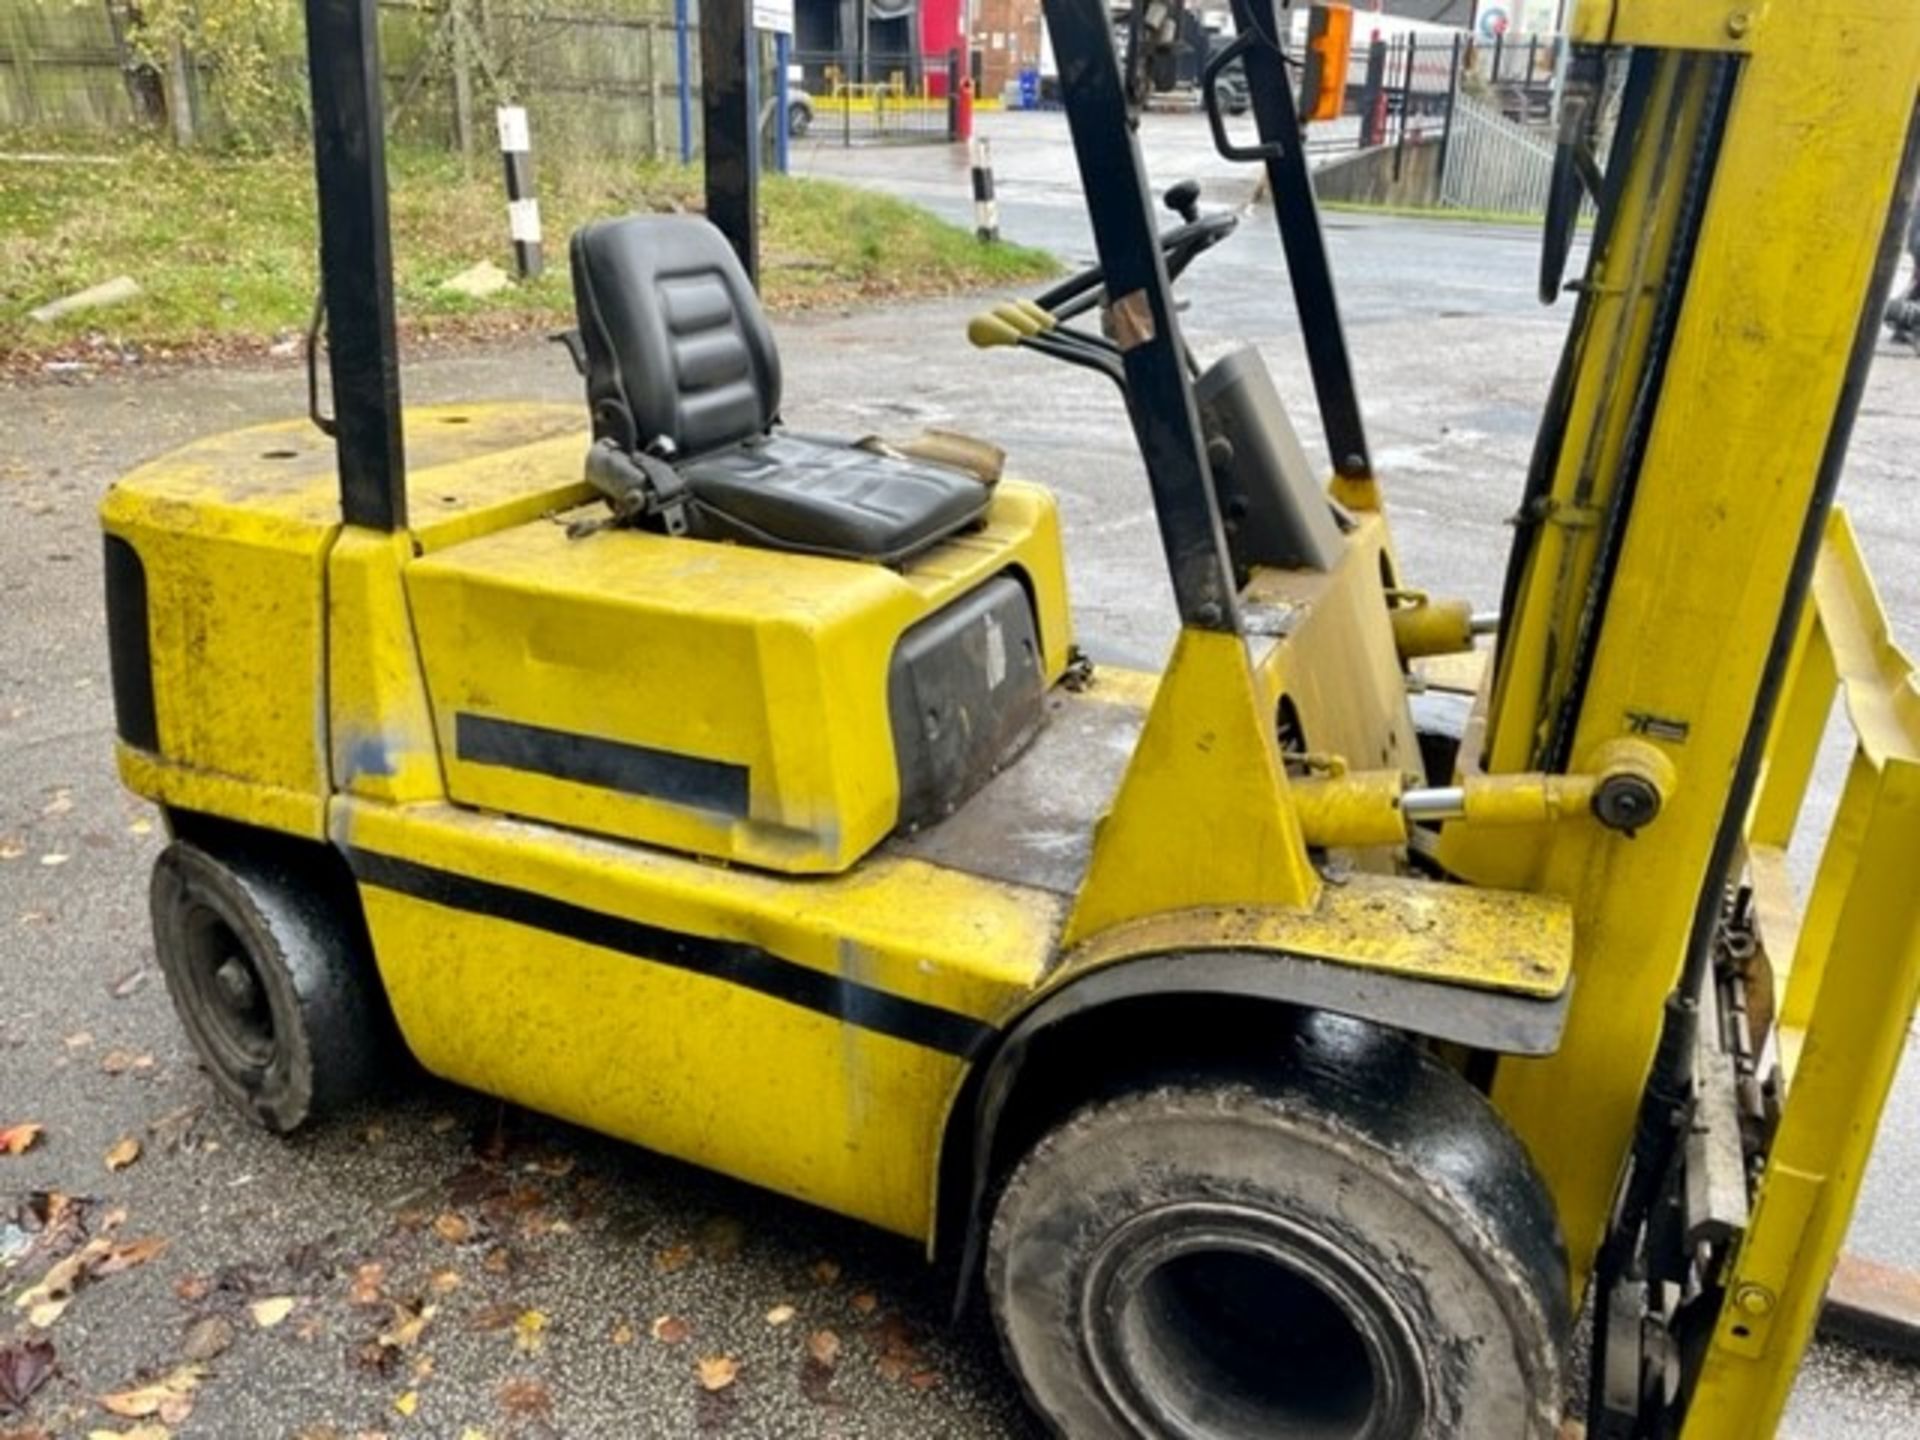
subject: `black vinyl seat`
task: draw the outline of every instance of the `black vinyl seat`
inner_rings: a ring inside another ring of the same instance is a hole
[[[778,353],[757,296],[723,234],[701,217],[630,216],[589,224],[571,238],[571,263],[597,457],[620,456],[622,474],[654,477],[649,489],[673,495],[662,525],[675,530],[673,510],[694,535],[827,556],[899,563],[981,519],[990,500],[990,488],[972,473],[839,441],[778,430],[781,379]]]

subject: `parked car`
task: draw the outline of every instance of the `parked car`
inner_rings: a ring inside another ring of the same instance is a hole
[[[803,138],[809,131],[814,119],[814,99],[804,88],[789,82],[787,105],[788,133],[791,138]],[[769,97],[761,106],[760,124],[763,135],[772,136],[777,98]]]

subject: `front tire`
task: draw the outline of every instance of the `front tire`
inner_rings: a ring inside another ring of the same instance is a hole
[[[1557,1431],[1569,1305],[1564,1254],[1550,1201],[1523,1150],[1477,1091],[1407,1042],[1360,1024],[1320,1016],[1303,1025],[1279,1073],[1231,1080],[1192,1075],[1088,1105],[1044,1137],[1013,1171],[996,1209],[987,1255],[987,1290],[1004,1349],[1037,1411],[1070,1440],[1181,1436],[1185,1440],[1440,1440],[1532,1440]]]
[[[165,849],[154,866],[150,896],[156,951],[177,1015],[221,1094],[267,1129],[284,1134],[366,1098],[390,1076],[396,1052],[390,1016],[369,956],[358,910],[317,872],[328,857],[316,854],[314,866],[298,866],[266,845],[258,856],[219,856],[183,840]]]
[[[812,111],[805,106],[791,103],[788,110],[788,129],[790,138],[802,138],[807,134],[812,122]]]

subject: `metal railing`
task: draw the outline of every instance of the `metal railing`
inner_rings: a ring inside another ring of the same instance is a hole
[[[1545,213],[1554,160],[1554,148],[1548,133],[1513,122],[1491,101],[1462,93],[1456,97],[1446,135],[1438,198],[1442,207],[1509,214],[1536,215]]]
[[[802,139],[847,145],[871,142],[942,142],[951,138],[951,99],[963,73],[964,59],[959,53],[894,55],[812,51],[796,51],[791,58],[790,82],[796,98],[789,102],[795,130]]]
[[[1920,690],[1912,663],[1896,646],[1846,515],[1836,511],[1829,520],[1766,753],[1762,784],[1748,822],[1746,860],[1760,961],[1746,985],[1756,1034],[1773,1031],[1771,1053],[1749,1056],[1742,1078],[1772,1102],[1772,1144],[1754,1189],[1751,1217],[1722,1282],[1733,1303],[1724,1307],[1707,1351],[1701,1393],[1766,1352],[1795,1355],[1811,1336],[1828,1276],[1842,1245],[1878,1125],[1920,996],[1920,889],[1914,885],[1914,855],[1920,852]],[[1850,756],[1843,792],[1824,839],[1810,892],[1800,905],[1788,855],[1799,836],[1810,782],[1827,744],[1837,696]]]

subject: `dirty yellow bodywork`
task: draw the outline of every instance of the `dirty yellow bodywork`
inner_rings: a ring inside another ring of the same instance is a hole
[[[1016,573],[1050,601],[1061,593],[1058,526],[1051,498],[1033,487],[1005,482],[982,530],[957,536],[903,569],[606,529],[575,539],[558,523],[514,527],[419,560],[405,577],[450,797],[464,804],[785,872],[833,873],[845,870],[894,827],[899,796],[886,682],[890,657],[904,630],[997,574]],[[462,752],[459,729],[479,719],[585,736],[741,770],[750,778],[743,806],[731,814],[475,759]],[[1064,604],[1042,605],[1042,674],[1056,680],[1068,660]]]
[[[1633,147],[1569,350],[1564,441],[1524,524],[1510,608],[1487,666],[1465,604],[1403,593],[1373,477],[1339,479],[1345,546],[1326,572],[1256,570],[1238,600],[1246,633],[1183,629],[1161,676],[1106,672],[1075,702],[1138,714],[1128,763],[1084,817],[1085,869],[1067,886],[918,858],[893,846],[902,808],[887,672],[903,634],[1002,575],[1031,599],[1044,683],[1077,686],[1056,505],[1041,488],[1002,481],[983,525],[894,568],[605,527],[581,474],[586,419],[574,406],[459,406],[408,413],[410,529],[389,537],[339,523],[332,446],[302,421],[197,442],[126,477],[103,505],[106,532],[138,557],[152,728],[117,747],[126,785],[169,809],[330,843],[356,875],[382,979],[410,1048],[433,1073],[931,1242],[948,1126],[971,1073],[1038,1001],[1131,962],[1223,955],[1360,976],[1371,994],[1460,995],[1534,1009],[1528,1045],[1469,1038],[1385,1004],[1366,1013],[1497,1057],[1491,1097],[1540,1167],[1584,1287],[1614,1202],[1661,1029],[1704,905],[1719,905],[1718,843],[1739,823],[1771,978],[1786,1103],[1684,1432],[1689,1440],[1768,1434],[1809,1335],[1920,986],[1920,694],[1887,631],[1845,521],[1830,524],[1805,615],[1786,602],[1833,449],[1859,323],[1891,202],[1920,77],[1920,14],[1908,0],[1813,0],[1726,10],[1688,0],[1580,0],[1572,28],[1592,43],[1655,46],[1646,102],[1658,143]],[[1833,693],[1840,690],[1859,741],[1840,815],[1803,917],[1781,878]],[[1406,695],[1420,679],[1479,690],[1453,785],[1429,785]],[[1726,55],[1739,67],[1678,312],[1656,314],[1657,283],[1678,263],[1687,158],[1707,134]],[[689,788],[642,793],[502,758],[498,735],[666,767]],[[1740,763],[1783,642],[1792,654],[1751,815],[1735,814]],[[1657,398],[1623,532],[1603,544],[1641,396]],[[1654,799],[1650,824],[1610,828],[1595,812],[1602,785],[1626,777]]]

